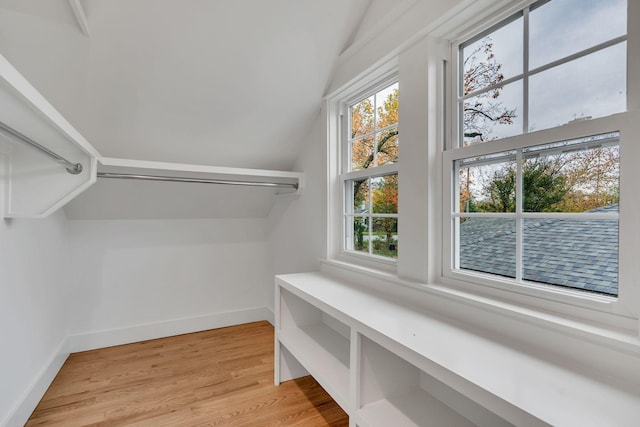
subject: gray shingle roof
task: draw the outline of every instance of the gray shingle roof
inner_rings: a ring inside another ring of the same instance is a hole
[[[525,219],[523,225],[523,279],[529,281],[563,286],[612,295],[618,295],[618,220],[611,220]],[[460,226],[460,268],[515,278],[515,219],[501,218],[482,218],[477,217],[466,219]],[[589,212],[611,212],[619,210],[617,204],[593,210]]]

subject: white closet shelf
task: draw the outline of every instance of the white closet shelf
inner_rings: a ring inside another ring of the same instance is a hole
[[[304,174],[295,172],[171,163],[103,157],[4,57],[0,56],[0,173],[4,186],[0,188],[0,198],[5,200],[2,214],[6,217],[44,218],[63,206],[71,219],[200,218],[267,218],[275,197],[296,196],[302,193],[304,186]],[[138,182],[122,185],[112,182],[125,180],[173,181],[165,185]],[[215,183],[245,188],[236,190],[211,189]],[[99,179],[112,183],[93,186],[92,191],[85,191]],[[209,188],[203,189],[205,182]]]
[[[304,173],[259,169],[224,167],[193,164],[188,164],[102,157],[98,161],[98,174],[116,174],[157,177],[165,177],[169,180],[174,179],[213,181],[227,181],[237,184],[249,183],[264,184],[279,184],[283,185],[275,191],[277,195],[300,195],[304,186]]]
[[[12,218],[19,217],[37,218],[48,216],[71,200],[95,182],[96,178],[96,158],[101,156],[66,119],[0,54],[0,121],[8,128],[35,142],[47,150],[74,164],[81,164],[82,172],[73,175],[51,158],[7,132],[0,132],[0,174],[3,178],[5,195],[4,216]]]
[[[130,219],[229,219],[267,218],[277,198],[297,197],[304,189],[304,174],[295,172],[212,166],[102,157],[98,159],[97,173],[98,183],[66,206],[65,211],[69,219],[92,219],[107,220]],[[118,179],[106,178],[103,174],[118,175]],[[214,185],[220,182],[233,182],[233,185]]]

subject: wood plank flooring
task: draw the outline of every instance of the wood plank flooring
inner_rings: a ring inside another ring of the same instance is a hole
[[[277,387],[273,383],[273,353],[274,329],[267,321],[247,324],[73,354],[69,357],[25,426],[220,426],[348,426],[348,417],[312,377],[286,382]]]

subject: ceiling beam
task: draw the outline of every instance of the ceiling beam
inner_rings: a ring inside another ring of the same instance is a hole
[[[90,35],[89,26],[87,16],[82,5],[81,0],[68,0],[69,3],[74,13],[77,22],[83,34],[89,37]]]

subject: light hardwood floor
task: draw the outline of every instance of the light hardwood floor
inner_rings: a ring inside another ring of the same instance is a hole
[[[273,383],[273,327],[267,322],[257,322],[242,325],[72,354],[65,363],[29,420],[27,426],[219,426],[348,426],[348,417],[322,388],[310,377],[283,383],[277,388]]]

